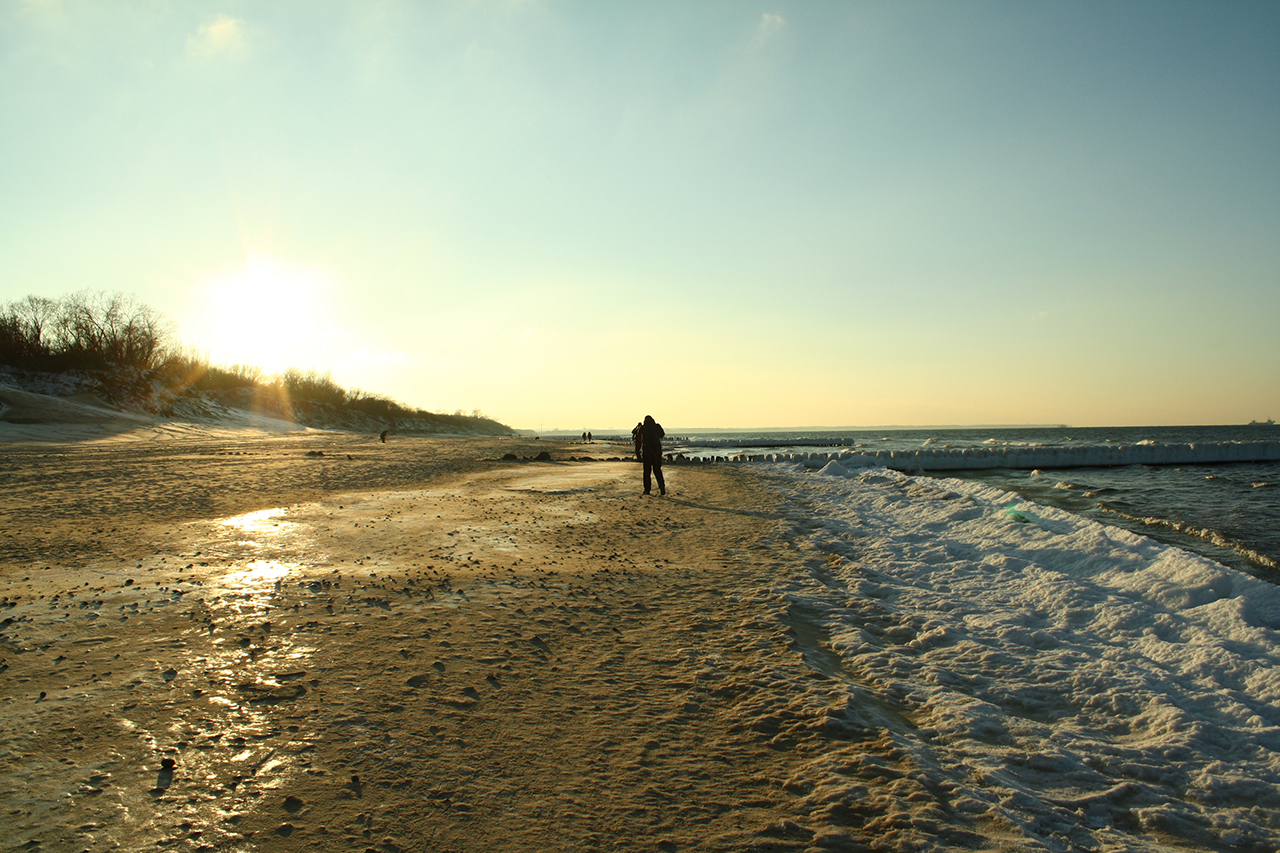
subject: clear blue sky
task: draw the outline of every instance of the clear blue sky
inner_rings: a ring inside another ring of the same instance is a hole
[[[670,427],[1008,423],[1135,424],[1231,423],[1280,414],[1280,2],[1202,2],[357,2],[118,2],[7,0],[0,12],[0,301],[86,289],[129,292],[177,322],[178,336],[220,362],[330,370],[338,381],[433,410],[478,409],[517,427],[591,429],[626,426],[650,412]]]

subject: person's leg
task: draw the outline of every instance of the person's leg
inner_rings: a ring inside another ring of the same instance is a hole
[[[645,494],[649,494],[651,490],[651,467],[652,463],[647,460],[642,462],[643,470],[643,490]]]
[[[665,495],[665,485],[661,461],[654,464],[654,471],[659,489],[660,495]]]

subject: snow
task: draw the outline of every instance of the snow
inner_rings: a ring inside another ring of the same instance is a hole
[[[850,470],[831,460],[820,471],[800,465],[770,465],[761,469],[796,508],[798,547],[815,551],[810,578],[778,589],[790,612],[809,624],[797,634],[817,637],[839,663],[827,669],[845,693],[835,707],[836,724],[852,732],[883,730],[889,739],[879,753],[863,744],[829,752],[789,783],[805,790],[814,813],[866,797],[870,779],[903,774],[896,807],[911,819],[886,830],[886,847],[953,843],[957,818],[1008,836],[1012,848],[1042,850],[1105,849],[1164,850],[1185,844],[1280,850],[1280,589],[1193,554],[974,482],[914,477],[883,468]],[[919,803],[941,796],[950,807],[950,820],[928,818]]]

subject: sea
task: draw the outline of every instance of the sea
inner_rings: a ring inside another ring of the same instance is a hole
[[[1280,461],[1206,464],[1136,464],[1085,468],[1020,470],[1001,468],[920,473],[942,477],[980,481],[1013,493],[1037,504],[1050,505],[1099,522],[1126,529],[1193,552],[1275,584],[1280,584]],[[745,456],[767,452],[901,451],[1006,447],[1119,447],[1156,444],[1179,445],[1280,440],[1280,425],[1259,423],[1247,425],[1215,426],[1075,428],[1071,427],[808,430],[792,431],[707,431],[668,436],[666,450],[693,458]]]

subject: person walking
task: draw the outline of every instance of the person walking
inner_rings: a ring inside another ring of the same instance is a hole
[[[642,443],[642,436],[643,422],[638,422],[631,432],[634,447],[634,451],[637,461],[641,461],[642,457],[641,451]]]
[[[646,415],[642,424],[638,425],[639,447],[643,469],[643,494],[651,494],[651,477],[657,480],[660,495],[665,495],[665,484],[662,469],[663,455],[662,442],[665,432],[660,424],[655,421],[651,415]]]

